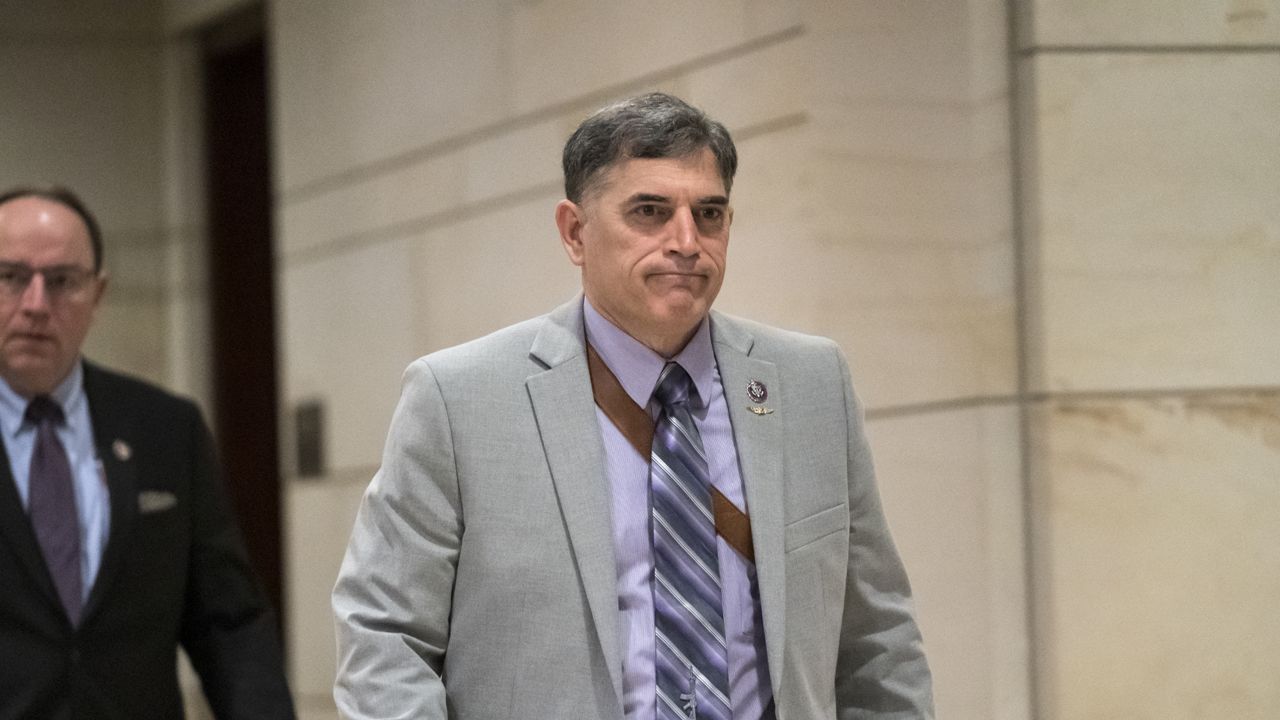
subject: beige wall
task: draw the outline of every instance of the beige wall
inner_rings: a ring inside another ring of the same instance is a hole
[[[283,428],[296,402],[320,398],[328,409],[326,477],[298,480],[285,458],[290,670],[304,718],[332,717],[333,639],[327,600],[360,494],[376,467],[402,369],[412,358],[546,310],[574,293],[578,279],[558,247],[550,212],[560,196],[559,150],[583,115],[620,96],[655,88],[679,93],[729,124],[741,151],[730,274],[719,303],[724,310],[835,338],[847,351],[864,401],[887,509],[913,580],[936,681],[940,718],[1270,718],[1280,714],[1280,625],[1268,603],[1280,590],[1280,397],[1279,358],[1280,256],[1280,4],[1273,0],[1088,3],[1059,0],[1016,1],[1013,39],[1005,0],[654,2],[638,15],[633,3],[575,0],[443,2],[274,0],[268,3],[272,52]],[[204,398],[207,366],[197,67],[191,32],[242,0],[139,0],[102,11],[98,3],[0,4],[0,181],[58,179],[81,189],[105,221],[114,286],[89,348],[94,356]]]
[[[162,132],[161,65],[162,49],[152,3],[135,0],[108,11],[95,4],[73,3],[59,10],[42,3],[0,4],[0,93],[4,106],[0,131],[0,186],[55,182],[75,188],[94,209],[109,241],[104,259],[113,279],[86,351],[91,357],[166,381],[170,370],[165,351],[166,304],[171,288],[165,278],[171,247],[165,224],[160,137]]]
[[[1263,718],[1280,717],[1280,620],[1270,600],[1280,594],[1280,329],[1280,77],[1280,3],[1271,0],[1098,3],[1040,0],[1021,6],[1018,68],[1023,105],[1028,387],[1043,399],[1030,407],[1036,617],[1041,716],[1044,720]]]

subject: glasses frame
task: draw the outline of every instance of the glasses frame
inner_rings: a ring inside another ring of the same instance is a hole
[[[13,299],[21,298],[26,292],[37,274],[42,277],[45,295],[50,302],[75,299],[97,279],[101,278],[101,273],[86,267],[74,264],[64,264],[36,267],[22,262],[0,261],[0,295]]]

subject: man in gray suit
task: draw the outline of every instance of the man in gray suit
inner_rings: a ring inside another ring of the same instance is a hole
[[[676,98],[658,92],[624,101],[589,116],[568,141],[564,153],[566,196],[554,213],[564,250],[582,273],[583,295],[548,314],[420,359],[409,366],[380,469],[366,493],[333,596],[340,660],[334,697],[344,718],[706,719],[932,718],[931,681],[912,610],[908,583],[883,517],[858,405],[843,356],[829,340],[777,330],[710,310],[723,278],[732,212],[728,199],[738,159],[726,128]]]

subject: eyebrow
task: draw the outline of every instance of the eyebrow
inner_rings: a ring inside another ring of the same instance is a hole
[[[668,203],[671,201],[669,197],[655,194],[643,193],[637,193],[628,198],[628,204],[643,203]],[[697,199],[695,204],[700,205],[728,205],[728,197],[721,195],[714,195],[710,196],[705,196]]]
[[[23,268],[31,270],[35,272],[76,270],[86,269],[85,267],[73,262],[42,266],[33,266],[23,261],[13,261],[0,259],[0,267],[13,268]]]

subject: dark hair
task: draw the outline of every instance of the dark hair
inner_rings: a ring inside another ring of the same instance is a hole
[[[655,92],[627,99],[599,110],[583,121],[567,141],[563,154],[566,197],[577,204],[606,168],[623,158],[676,158],[688,156],[708,147],[715,157],[726,192],[730,191],[737,164],[736,148],[724,125],[707,117],[703,112],[668,94]]]
[[[33,197],[61,204],[76,213],[84,223],[88,231],[93,256],[94,272],[100,272],[103,264],[103,240],[99,226],[94,216],[82,200],[71,190],[62,186],[51,185],[47,186],[23,186],[11,188],[0,194],[0,205],[16,199],[27,197]]]

